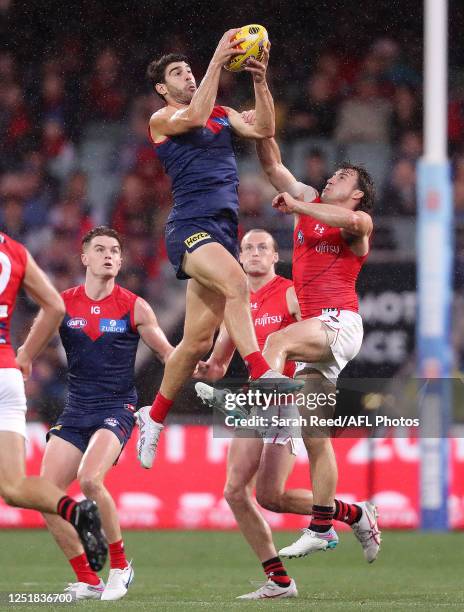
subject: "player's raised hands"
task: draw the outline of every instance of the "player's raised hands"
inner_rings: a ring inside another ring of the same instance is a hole
[[[266,73],[269,59],[270,47],[272,43],[268,42],[267,46],[264,46],[262,59],[259,61],[255,59],[250,58],[246,61],[244,70],[252,74],[255,83],[260,83],[264,82],[266,78]]]
[[[291,214],[295,211],[298,204],[297,200],[290,195],[286,192],[282,192],[284,193],[279,194],[273,199],[272,206],[274,208],[285,214]]]
[[[250,110],[244,111],[240,114],[244,122],[250,125],[254,125],[256,120],[256,112],[255,108]]]
[[[213,55],[211,62],[218,63],[223,66],[232,58],[243,53],[242,49],[236,47],[247,39],[243,38],[235,39],[232,38],[240,31],[240,28],[234,28],[234,29],[227,30],[221,38]]]

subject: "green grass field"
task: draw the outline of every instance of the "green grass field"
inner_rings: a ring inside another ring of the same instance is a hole
[[[350,533],[343,533],[338,549],[302,559],[286,561],[287,568],[296,581],[299,591],[299,599],[257,602],[235,601],[235,597],[256,588],[249,580],[262,581],[263,576],[257,563],[238,532],[138,532],[125,533],[126,551],[134,558],[135,580],[127,596],[118,602],[81,602],[72,605],[87,611],[109,609],[132,611],[192,611],[201,610],[222,611],[251,609],[339,611],[442,610],[464,610],[464,591],[462,579],[462,551],[464,547],[464,533],[422,535],[416,532],[385,532],[382,551],[377,561],[369,566],[363,559],[359,545]],[[60,592],[73,575],[46,531],[1,531],[0,536],[0,590],[5,603],[5,592]],[[64,610],[70,606],[2,604],[0,610]],[[295,533],[276,533],[277,546],[289,544]]]

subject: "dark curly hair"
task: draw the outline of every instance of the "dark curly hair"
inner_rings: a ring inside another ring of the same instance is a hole
[[[368,172],[364,167],[347,162],[345,162],[339,165],[339,169],[350,170],[357,172],[357,186],[364,194],[359,203],[357,210],[361,210],[369,214],[371,214],[373,210],[375,195],[375,187],[372,178]]]
[[[163,100],[165,99],[163,95],[156,91],[156,84],[161,83],[165,83],[165,73],[168,65],[175,62],[185,62],[189,64],[189,59],[185,55],[178,53],[171,53],[162,56],[158,59],[151,62],[147,68],[146,75],[155,91]]]

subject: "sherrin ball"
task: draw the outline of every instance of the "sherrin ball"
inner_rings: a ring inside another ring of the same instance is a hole
[[[263,26],[256,24],[252,24],[242,27],[232,40],[237,39],[246,38],[243,42],[238,45],[238,48],[243,49],[243,53],[232,58],[225,66],[226,69],[233,72],[238,72],[244,70],[246,62],[249,58],[255,59],[261,61],[264,49],[268,44],[269,39],[267,31]]]

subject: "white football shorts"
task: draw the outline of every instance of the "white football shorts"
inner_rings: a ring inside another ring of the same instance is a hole
[[[335,334],[330,344],[333,356],[333,360],[316,363],[296,362],[297,364],[295,375],[306,368],[310,367],[318,371],[326,378],[335,383],[340,373],[350,360],[355,358],[361,348],[363,336],[363,329],[362,318],[358,313],[347,310],[332,310],[322,314],[316,318],[324,322],[326,326],[335,332]]]
[[[19,433],[26,439],[26,412],[27,408],[23,378],[20,370],[15,368],[0,368],[0,431],[7,431]]]

